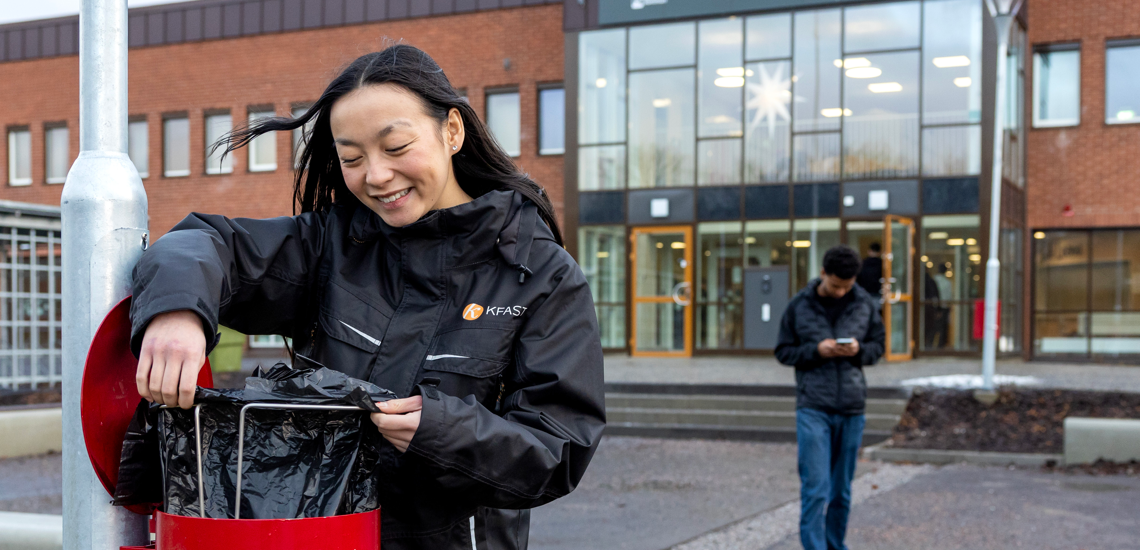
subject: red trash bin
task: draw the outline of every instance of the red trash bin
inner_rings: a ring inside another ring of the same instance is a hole
[[[250,550],[307,550],[315,548],[326,550],[378,550],[380,545],[380,510],[330,517],[273,520],[261,519],[216,519],[173,515],[155,511],[159,503],[126,507],[134,513],[154,516],[150,522],[152,533],[156,534],[154,545],[143,547],[121,547],[121,550],[215,550],[219,548]],[[124,436],[139,400],[134,380],[137,362],[130,349],[129,297],[115,306],[103,321],[96,333],[86,359],[81,392],[81,412],[85,443],[94,470],[107,491],[113,496],[117,480]],[[208,359],[197,380],[200,386],[213,387]]]

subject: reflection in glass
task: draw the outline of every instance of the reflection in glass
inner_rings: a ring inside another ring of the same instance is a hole
[[[922,163],[924,176],[945,176],[976,175],[980,174],[981,156],[981,128],[977,125],[965,125],[928,128],[923,129],[922,147],[923,153]]]
[[[625,185],[626,168],[625,163],[625,145],[620,145],[581,147],[578,153],[579,170],[578,175],[580,190],[622,189]]]
[[[840,160],[839,155],[840,138],[838,132],[832,133],[798,135],[794,137],[794,155],[795,167],[793,175],[795,181],[820,181],[833,180],[839,177]]]
[[[579,143],[584,144],[620,142],[625,140],[626,42],[624,29],[584,32],[579,35],[579,72],[578,105]]]
[[[695,178],[694,153],[694,70],[690,69],[671,70],[634,73],[630,75],[629,118],[630,135],[629,140],[629,187],[663,187],[692,185]]]
[[[1093,354],[1114,356],[1140,354],[1140,313],[1100,312],[1093,312],[1090,319],[1091,349]]]
[[[636,335],[636,350],[640,352],[682,352],[685,348],[684,327],[685,307],[672,302],[662,303],[643,303],[636,304],[636,325],[634,330]]]
[[[679,284],[685,282],[685,254],[686,250],[685,235],[681,233],[639,233],[636,242],[636,297],[664,297],[673,296]]]
[[[922,349],[926,351],[970,351],[978,349],[980,341],[973,339],[973,301],[980,296],[981,287],[982,259],[978,242],[979,218],[976,214],[960,216],[927,216],[922,219],[922,235],[919,277],[916,281],[916,291],[920,293],[920,324]]]
[[[906,355],[910,353],[910,304],[905,302],[890,303],[890,348],[889,353],[896,355]]]
[[[1062,51],[1039,51],[1034,54],[1033,81],[1034,113],[1034,127],[1073,125],[1079,123],[1080,95],[1079,85],[1080,81],[1079,59],[1080,55],[1079,50],[1066,50]]]
[[[788,61],[775,62],[751,63],[746,65],[745,101],[747,128],[745,135],[745,182],[750,183],[788,181],[790,166],[789,150],[792,94],[791,67]]]
[[[1072,354],[1087,355],[1089,351],[1088,327],[1088,313],[1043,313],[1035,315],[1034,332],[1034,349],[1037,354]]]
[[[793,292],[806,286],[810,280],[819,277],[822,267],[822,259],[827,250],[834,246],[840,244],[839,235],[840,223],[838,219],[808,219],[806,220],[795,220],[793,227],[792,245],[793,267]]]
[[[698,224],[697,231],[696,324],[696,346],[701,349],[741,348],[743,337],[742,297],[743,289],[743,275],[741,222],[716,222]]]
[[[795,13],[794,75],[793,79],[795,83],[794,128],[797,132],[839,129],[839,117],[833,114],[840,108],[840,67],[834,62],[841,59],[840,44],[840,11],[836,9],[802,12]]]
[[[891,178],[915,176],[918,172],[918,137],[919,127],[918,112],[919,104],[918,51],[861,56],[866,66],[847,70],[844,85],[844,109],[852,114],[845,116],[843,129],[844,175],[850,178]],[[870,73],[878,76],[866,78]]]
[[[715,140],[703,140],[698,142],[698,185],[735,184],[741,183],[741,139],[717,139]]]
[[[1140,311],[1140,230],[1097,230],[1092,232],[1092,310],[1113,311]],[[1095,324],[1093,330],[1095,335],[1096,329]]]
[[[1006,90],[1007,106],[1007,115],[1003,133],[1003,177],[1011,181],[1020,188],[1025,186],[1025,151],[1023,103],[1025,73],[1023,60],[1027,37],[1025,29],[1019,24],[1014,24],[1011,33],[1011,38],[1007,63],[1007,86]]]
[[[694,65],[695,43],[695,25],[691,22],[634,27],[629,30],[629,70]]]
[[[1110,47],[1106,49],[1106,105],[1105,114],[1106,122],[1110,124],[1131,123],[1140,122],[1140,45]]]
[[[791,264],[790,221],[786,220],[771,220],[769,221],[750,221],[745,223],[744,248],[744,255],[747,267],[765,267],[787,265]]]
[[[598,315],[599,329],[603,348],[625,348],[625,297],[626,263],[625,228],[621,226],[587,226],[579,229],[579,263],[586,277]]]
[[[1020,227],[1001,227],[1000,232],[999,257],[1001,264],[1001,271],[999,289],[999,298],[1001,305],[1001,314],[998,344],[998,351],[1005,353],[1016,353],[1022,351],[1022,308],[1024,284],[1023,231]]]
[[[1040,311],[1082,311],[1088,309],[1089,235],[1084,231],[1047,231],[1038,239],[1034,238],[1034,270],[1036,309]]]
[[[936,124],[976,122],[981,121],[981,95],[982,3],[972,0],[930,0],[925,3],[923,37],[923,124]]]
[[[564,139],[565,135],[565,94],[562,88],[539,89],[539,155],[556,155],[565,153]]]
[[[791,13],[786,13],[748,17],[746,21],[746,45],[745,56],[747,60],[779,59],[791,57]]]
[[[486,99],[486,112],[487,126],[495,140],[509,156],[518,157],[521,153],[521,117],[519,92],[514,92],[487,94]]]
[[[699,114],[698,137],[738,137],[742,135],[742,91],[745,81],[745,71],[741,55],[743,39],[741,19],[702,21],[699,26],[700,45],[698,68],[699,92]]]
[[[919,47],[920,23],[920,5],[918,1],[847,7],[844,16],[845,37],[844,44],[846,52],[915,48]]]

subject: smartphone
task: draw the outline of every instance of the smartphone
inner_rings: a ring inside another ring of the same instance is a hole
[[[836,343],[840,345],[849,345],[855,343],[855,339],[851,337],[847,337],[843,338],[837,338]]]

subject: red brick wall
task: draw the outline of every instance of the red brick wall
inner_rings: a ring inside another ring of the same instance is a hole
[[[249,107],[272,104],[278,114],[287,115],[294,104],[315,100],[338,69],[359,55],[384,48],[389,39],[405,41],[430,53],[445,71],[454,86],[466,89],[471,103],[481,116],[484,110],[484,88],[518,86],[520,93],[522,153],[517,163],[548,191],[561,218],[563,197],[562,156],[537,156],[537,85],[563,80],[562,6],[548,5],[448,16],[145,48],[130,49],[130,115],[146,115],[149,138],[149,177],[144,180],[149,201],[150,229],[156,239],[192,210],[244,217],[265,217],[292,214],[291,135],[277,136],[277,171],[265,173],[248,173],[248,154],[243,151],[235,156],[233,174],[204,175],[205,111],[228,108],[236,125],[246,120]],[[27,126],[32,130],[33,184],[27,187],[8,186],[6,133],[0,152],[0,199],[58,205],[63,185],[45,185],[44,150],[44,124],[65,120],[70,130],[72,160],[79,152],[78,57],[74,56],[0,64],[0,127]],[[187,111],[190,120],[191,176],[175,178],[162,177],[162,114]],[[505,58],[510,58],[510,69],[504,69]]]
[[[1028,224],[1032,228],[1140,226],[1140,171],[1134,161],[1140,157],[1140,125],[1105,125],[1105,39],[1140,37],[1140,3],[1135,0],[1029,0],[1028,36],[1031,45],[1070,42],[1079,42],[1081,46],[1081,121],[1077,127],[1031,129],[1028,134],[1027,154],[1028,166],[1027,182]],[[1027,64],[1026,94],[1031,96],[1032,62]],[[1073,216],[1062,216],[1066,205],[1071,206]]]

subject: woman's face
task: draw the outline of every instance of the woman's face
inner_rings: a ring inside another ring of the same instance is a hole
[[[459,186],[452,169],[451,158],[462,146],[464,136],[462,120],[457,109],[452,109],[447,122],[442,126],[426,113],[422,101],[410,91],[392,83],[361,87],[342,97],[332,106],[330,122],[342,173],[348,189],[366,206],[375,212],[390,226],[400,227],[413,223],[432,210],[452,207],[472,200]]]

